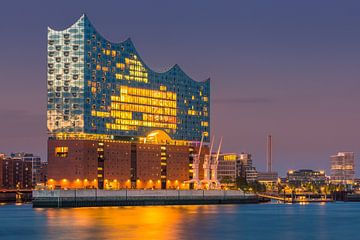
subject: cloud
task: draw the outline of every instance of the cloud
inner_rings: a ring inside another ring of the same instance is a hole
[[[273,102],[273,99],[268,98],[248,97],[250,98],[245,97],[243,98],[220,98],[214,99],[211,101],[215,104],[251,104],[264,103],[268,103]]]

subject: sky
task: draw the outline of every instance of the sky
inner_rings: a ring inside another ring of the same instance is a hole
[[[266,169],[266,140],[268,133],[273,135],[273,167],[283,176],[288,169],[310,168],[329,171],[330,163],[329,156],[339,151],[355,151],[358,177],[360,172],[359,156],[360,118],[359,104],[360,100],[360,1],[311,0],[295,1],[284,0],[242,1],[185,0],[179,1],[158,0],[130,1],[110,0],[104,1],[76,0],[50,1],[46,0],[28,1],[13,0],[0,2],[0,152],[8,153],[21,151],[32,152],[46,159],[46,106],[47,98],[46,81],[47,27],[62,29],[72,25],[84,12],[103,37],[114,42],[121,42],[130,36],[145,63],[156,71],[164,71],[177,63],[188,75],[197,80],[211,79],[211,133],[218,137],[223,136],[223,152],[251,152],[256,167],[261,171]]]

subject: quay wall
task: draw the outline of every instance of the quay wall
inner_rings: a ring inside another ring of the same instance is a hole
[[[257,203],[263,200],[253,194],[246,194],[242,191],[236,190],[112,190],[84,189],[80,190],[33,190],[33,207],[54,207],[58,208],[63,207],[80,207],[103,206],[125,206],[148,205],[178,205],[201,204],[214,204]]]

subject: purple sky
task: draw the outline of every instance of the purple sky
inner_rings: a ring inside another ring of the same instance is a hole
[[[46,60],[47,25],[60,30],[73,23],[85,12],[98,31],[111,41],[118,42],[130,37],[147,65],[158,71],[163,71],[177,63],[194,79],[201,80],[212,77],[212,133],[224,136],[224,151],[247,151],[253,154],[255,164],[260,171],[265,169],[266,136],[270,132],[273,136],[274,168],[283,175],[287,169],[308,168],[329,170],[329,156],[339,151],[353,151],[359,156],[360,118],[359,104],[360,100],[360,1],[306,1],[209,1],[125,1],[19,1],[14,0],[0,3],[0,152],[27,151],[46,157]]]

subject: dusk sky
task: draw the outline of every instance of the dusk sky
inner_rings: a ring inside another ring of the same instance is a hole
[[[288,169],[308,168],[329,170],[329,156],[339,151],[355,151],[357,171],[359,175],[360,137],[360,1],[287,1],[199,1],[53,1],[13,1],[0,2],[0,152],[26,151],[36,153],[46,160],[46,102],[47,96],[46,81],[47,27],[62,29],[72,25],[84,12],[102,35],[112,42],[121,42],[130,36],[146,65],[157,71],[165,71],[177,62],[188,75],[197,80],[211,79],[211,133],[218,137],[223,136],[223,152],[252,152],[255,165],[260,171],[265,169],[266,137],[270,132],[273,136],[273,167],[283,176]]]

